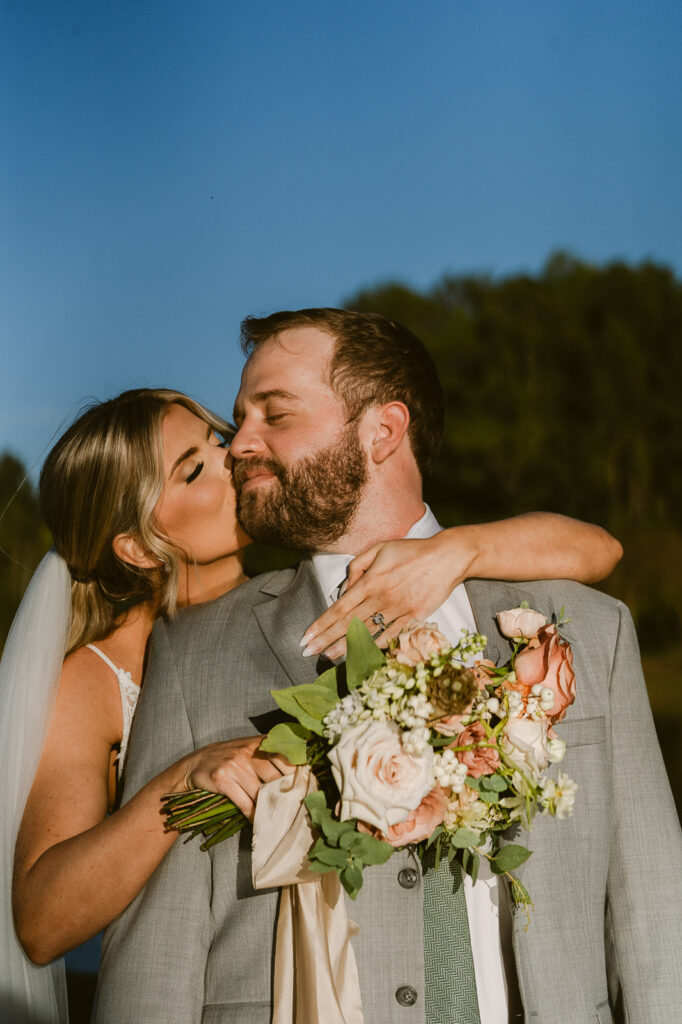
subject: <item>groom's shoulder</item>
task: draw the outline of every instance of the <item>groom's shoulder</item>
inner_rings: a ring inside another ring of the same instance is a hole
[[[467,581],[467,590],[473,604],[482,601],[495,605],[494,612],[521,605],[525,601],[531,607],[548,615],[562,611],[575,623],[612,623],[616,628],[623,614],[629,614],[623,602],[599,590],[567,579],[537,580],[518,582],[479,579]]]
[[[245,613],[249,614],[251,609],[285,593],[291,586],[300,570],[300,566],[261,573],[216,599],[182,608],[173,618],[164,617],[155,626],[155,633],[163,633],[173,644],[183,642],[185,638],[201,633],[205,635],[222,628],[231,619],[238,618]]]

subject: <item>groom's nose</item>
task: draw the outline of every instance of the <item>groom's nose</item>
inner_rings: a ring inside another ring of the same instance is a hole
[[[266,446],[259,434],[254,423],[246,417],[231,440],[230,447],[231,454],[236,458],[247,458],[257,455],[262,455],[266,449]]]

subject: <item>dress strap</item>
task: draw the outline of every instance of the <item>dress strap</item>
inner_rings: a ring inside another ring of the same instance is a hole
[[[117,772],[120,780],[121,772],[125,759],[132,721],[140,691],[139,685],[134,682],[130,672],[114,664],[99,648],[92,644],[85,645],[99,656],[111,669],[117,677],[122,707],[123,723],[119,753],[117,759]]]
[[[118,675],[120,670],[118,666],[117,666],[97,647],[93,644],[87,644],[86,647],[94,652],[111,668],[114,673]]]

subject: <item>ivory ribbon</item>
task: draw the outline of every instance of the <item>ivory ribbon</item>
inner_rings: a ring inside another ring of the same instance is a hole
[[[355,954],[349,940],[358,932],[358,926],[347,917],[343,892],[336,871],[318,874],[307,868],[307,854],[314,841],[308,814],[303,802],[306,795],[318,787],[309,766],[298,766],[295,772],[261,786],[257,800],[253,830],[252,875],[255,888],[281,887],[275,951],[273,1024],[364,1024]]]

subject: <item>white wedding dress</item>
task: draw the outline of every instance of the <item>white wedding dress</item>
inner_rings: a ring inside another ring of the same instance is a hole
[[[64,962],[61,958],[46,966],[36,966],[26,956],[17,939],[13,924],[11,890],[15,842],[24,809],[37,769],[56,695],[70,628],[71,580],[65,561],[52,550],[44,558],[34,574],[11,627],[0,663],[0,806],[4,809],[0,821],[0,1021],[4,1024],[69,1024]],[[117,758],[117,774],[120,778],[139,690],[129,673],[113,664],[99,649],[94,649],[117,676],[123,711],[123,730],[121,748]]]

